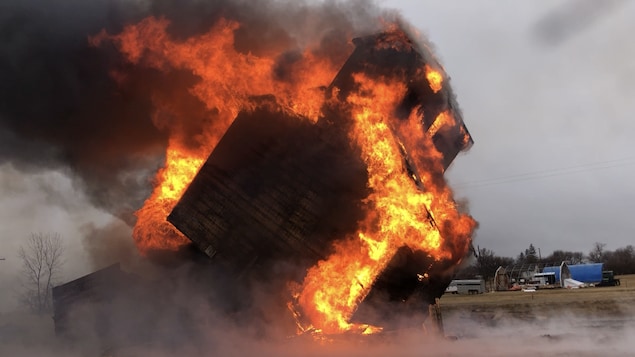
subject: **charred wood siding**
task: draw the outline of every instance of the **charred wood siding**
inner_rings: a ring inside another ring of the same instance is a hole
[[[365,165],[343,141],[301,118],[288,115],[274,106],[260,109],[252,113],[240,114],[214,150],[167,219],[210,257],[233,270],[240,272],[281,260],[292,261],[308,267],[329,254],[332,240],[355,231],[357,222],[362,216],[361,200],[367,195]]]

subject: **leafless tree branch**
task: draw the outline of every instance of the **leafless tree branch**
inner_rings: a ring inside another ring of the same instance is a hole
[[[24,291],[22,297],[23,303],[33,311],[41,314],[52,310],[52,289],[56,281],[61,270],[63,251],[64,253],[63,241],[59,234],[55,233],[32,233],[24,245],[19,248],[18,255],[22,261],[23,269],[23,277]]]

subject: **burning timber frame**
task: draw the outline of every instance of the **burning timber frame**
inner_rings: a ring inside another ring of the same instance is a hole
[[[361,201],[367,196],[365,166],[355,151],[350,148],[341,126],[346,124],[345,113],[337,105],[324,108],[325,115],[314,125],[272,102],[261,98],[259,110],[239,114],[168,217],[170,222],[212,259],[237,275],[265,275],[278,261],[291,261],[305,269],[328,256],[335,238],[355,232],[356,224],[365,212]],[[388,77],[397,75],[409,79],[399,112],[406,116],[415,110],[438,151],[443,154],[443,169],[447,168],[460,151],[468,149],[474,143],[464,124],[448,82],[436,91],[421,70],[427,66],[442,69],[435,59],[420,54],[406,36],[396,37],[390,32],[353,40],[356,48],[327,89],[326,96],[343,102],[355,89],[354,74],[366,72]],[[423,312],[441,295],[450,281],[453,262],[437,262],[425,252],[403,246],[379,276],[351,320],[374,324],[384,324],[396,315],[405,315],[413,311]],[[401,148],[404,165],[421,190],[425,190],[405,148]],[[434,123],[442,112],[449,113],[453,120],[447,123]],[[435,226],[434,219],[429,215],[430,224]]]
[[[357,222],[364,217],[367,209],[363,201],[368,195],[366,166],[356,149],[351,147],[345,129],[347,112],[336,104],[324,106],[324,117],[314,124],[277,104],[272,97],[255,98],[257,110],[239,114],[202,167],[167,219],[190,240],[197,249],[195,256],[198,263],[201,256],[227,274],[227,279],[240,282],[246,276],[265,278],[281,272],[275,266],[285,261],[305,269],[328,257],[336,240],[358,230]],[[424,51],[420,53],[407,37],[384,33],[354,40],[355,49],[325,92],[327,103],[342,102],[356,89],[355,73],[371,73],[387,77],[398,75],[407,79],[407,91],[396,114],[397,119],[405,119],[414,110],[437,150],[443,155],[443,170],[447,168],[458,154],[474,143],[464,124],[444,73],[441,88],[435,90],[421,69],[429,65],[442,72],[442,67]],[[82,335],[83,321],[74,321],[74,312],[88,305],[98,324],[97,331],[107,331],[99,339],[124,342],[137,333],[151,328],[157,311],[166,309],[160,303],[146,304],[148,296],[160,296],[167,279],[157,284],[150,284],[122,271],[114,265],[53,289],[56,333],[66,336]],[[443,292],[450,281],[455,261],[434,261],[427,251],[400,247],[361,300],[350,321],[385,326],[403,324],[405,316],[411,316],[409,323],[420,325],[421,319],[429,311],[440,322],[439,310],[428,309]],[[143,327],[133,325],[130,330],[116,330],[117,321],[127,321],[131,316],[106,316],[115,311],[108,301],[116,299],[129,307]],[[404,167],[420,189],[426,191],[406,148],[402,147]],[[450,122],[436,123],[438,115],[446,111],[454,119]],[[293,275],[304,270],[294,269],[285,279],[300,281],[304,276]],[[428,222],[435,227],[433,216],[428,215]],[[201,270],[205,264],[197,264],[192,270]],[[207,271],[199,271],[208,279]],[[400,321],[391,322],[397,315]],[[245,291],[236,289],[236,295]]]

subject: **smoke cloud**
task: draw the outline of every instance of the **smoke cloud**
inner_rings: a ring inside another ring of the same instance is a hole
[[[135,23],[146,17],[167,18],[170,22],[168,33],[177,40],[205,32],[221,18],[238,21],[242,25],[235,31],[235,48],[240,52],[258,55],[280,53],[278,76],[285,77],[285,68],[294,62],[294,54],[310,42],[320,44],[316,51],[328,52],[331,57],[342,61],[346,58],[351,34],[363,33],[378,27],[381,10],[369,1],[311,3],[303,1],[151,1],[113,0],[81,1],[7,0],[0,5],[0,163],[11,163],[20,170],[29,172],[60,167],[70,169],[77,185],[85,190],[92,203],[132,223],[132,214],[150,193],[152,175],[160,165],[168,135],[161,122],[178,120],[184,134],[195,134],[215,116],[214,108],[207,108],[188,91],[198,80],[192,73],[177,70],[165,71],[133,65],[124,58],[113,45],[92,46],[88,39],[103,30],[109,33],[119,33],[127,25]],[[126,86],[119,85],[125,72]],[[191,146],[199,144],[192,138]]]

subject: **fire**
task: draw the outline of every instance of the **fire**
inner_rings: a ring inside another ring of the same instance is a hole
[[[136,213],[139,221],[144,222],[152,222],[152,225],[138,224],[133,228],[133,234],[140,246],[158,249],[175,249],[179,246],[188,242],[187,238],[182,235],[169,223],[165,219],[172,210],[204,161],[202,158],[197,158],[185,152],[174,149],[174,145],[170,145],[166,155],[164,167],[157,173],[157,184],[152,194],[143,207]],[[158,232],[164,239],[159,240],[154,239]]]
[[[436,224],[446,224],[447,219],[455,219],[469,233],[474,226],[471,218],[459,215],[447,187],[430,187],[436,183],[429,176],[421,178],[427,191],[422,191],[411,177],[405,174],[404,161],[401,150],[402,145],[419,146],[424,142],[425,150],[418,155],[434,157],[439,169],[441,157],[432,144],[431,137],[426,135],[417,116],[413,114],[399,131],[395,126],[394,113],[406,90],[401,81],[392,83],[373,79],[360,74],[354,77],[360,87],[357,93],[348,97],[346,105],[350,106],[354,123],[350,136],[352,141],[360,147],[369,175],[369,186],[373,192],[367,199],[373,205],[372,213],[362,225],[356,236],[337,246],[334,254],[308,271],[302,287],[299,302],[308,318],[317,328],[326,333],[336,333],[351,329],[363,330],[366,326],[357,326],[348,322],[357,306],[366,295],[379,274],[398,249],[404,245],[429,252],[435,259],[448,258],[450,252],[441,249],[444,241]],[[403,132],[412,134],[403,144],[397,138],[397,132]],[[425,164],[419,159],[420,166]]]
[[[425,75],[427,80],[428,80],[430,87],[433,91],[435,93],[439,92],[442,88],[443,77],[441,73],[428,65],[426,65],[425,68]]]
[[[426,133],[419,108],[413,108],[408,119],[398,118],[396,113],[407,93],[408,78],[372,78],[362,73],[354,76],[357,88],[344,99],[335,96],[336,106],[351,119],[351,124],[348,134],[351,144],[360,150],[362,159],[367,166],[369,194],[365,202],[370,209],[354,235],[336,241],[332,255],[309,269],[303,282],[295,292],[304,317],[310,322],[315,330],[331,334],[353,329],[364,334],[379,331],[376,327],[351,323],[350,319],[359,304],[367,295],[378,276],[398,250],[404,246],[427,252],[434,260],[450,259],[458,263],[467,250],[475,223],[472,218],[459,212],[452,198],[452,193],[443,180],[443,158],[432,143],[432,137],[444,127],[455,123],[454,113],[450,110],[440,113]],[[175,249],[188,241],[165,220],[207,157],[240,111],[254,109],[254,97],[272,95],[286,109],[313,122],[321,118],[326,96],[321,89],[329,84],[342,64],[313,52],[310,44],[301,52],[300,58],[291,65],[284,79],[276,75],[276,64],[280,55],[288,49],[283,46],[260,55],[238,52],[234,45],[234,33],[240,26],[238,22],[220,19],[208,32],[182,40],[173,39],[167,32],[168,20],[150,17],[135,25],[128,26],[118,35],[101,34],[92,39],[95,45],[107,40],[113,42],[130,62],[165,71],[173,69],[190,72],[199,79],[189,91],[201,101],[214,117],[195,126],[198,134],[194,141],[178,120],[155,121],[157,125],[169,134],[164,167],[156,174],[154,191],[137,214],[138,221],[132,234],[142,254],[151,249]],[[388,48],[399,51],[412,51],[411,44],[405,34],[393,25],[384,40],[376,45],[377,49]],[[435,94],[442,89],[444,79],[442,73],[425,65],[425,77]],[[159,110],[169,110],[169,104],[155,103]],[[465,140],[470,136],[462,128]]]
[[[445,111],[441,113],[435,118],[435,120],[428,130],[428,134],[433,137],[442,127],[447,126],[451,126],[455,124],[455,121],[453,117],[449,111]]]
[[[194,158],[175,150],[168,150],[166,160],[166,166],[163,174],[165,178],[158,187],[159,197],[156,199],[163,200],[167,200],[172,201],[181,197],[185,189],[202,164],[203,163],[201,159]]]
[[[288,69],[284,80],[276,77],[276,61],[287,48],[274,49],[266,56],[257,56],[250,53],[242,53],[236,50],[234,32],[241,27],[238,22],[221,19],[206,33],[183,40],[172,39],[168,32],[169,20],[150,17],[136,24],[128,26],[119,35],[109,35],[103,32],[91,39],[92,44],[98,45],[105,41],[112,41],[130,62],[155,68],[164,71],[175,69],[188,71],[201,79],[189,90],[216,116],[207,122],[194,124],[200,133],[196,139],[198,147],[189,149],[191,138],[184,134],[179,122],[158,122],[157,126],[167,131],[170,137],[166,153],[165,167],[156,174],[154,191],[137,214],[137,223],[134,229],[133,236],[140,251],[144,253],[152,249],[175,249],[187,242],[165,219],[204,161],[241,110],[249,110],[254,106],[252,98],[264,95],[272,95],[291,111],[315,122],[319,117],[324,101],[324,94],[320,89],[329,84],[342,63],[334,63],[332,59],[318,54],[310,43]],[[157,109],[162,110],[166,103],[156,103]]]

